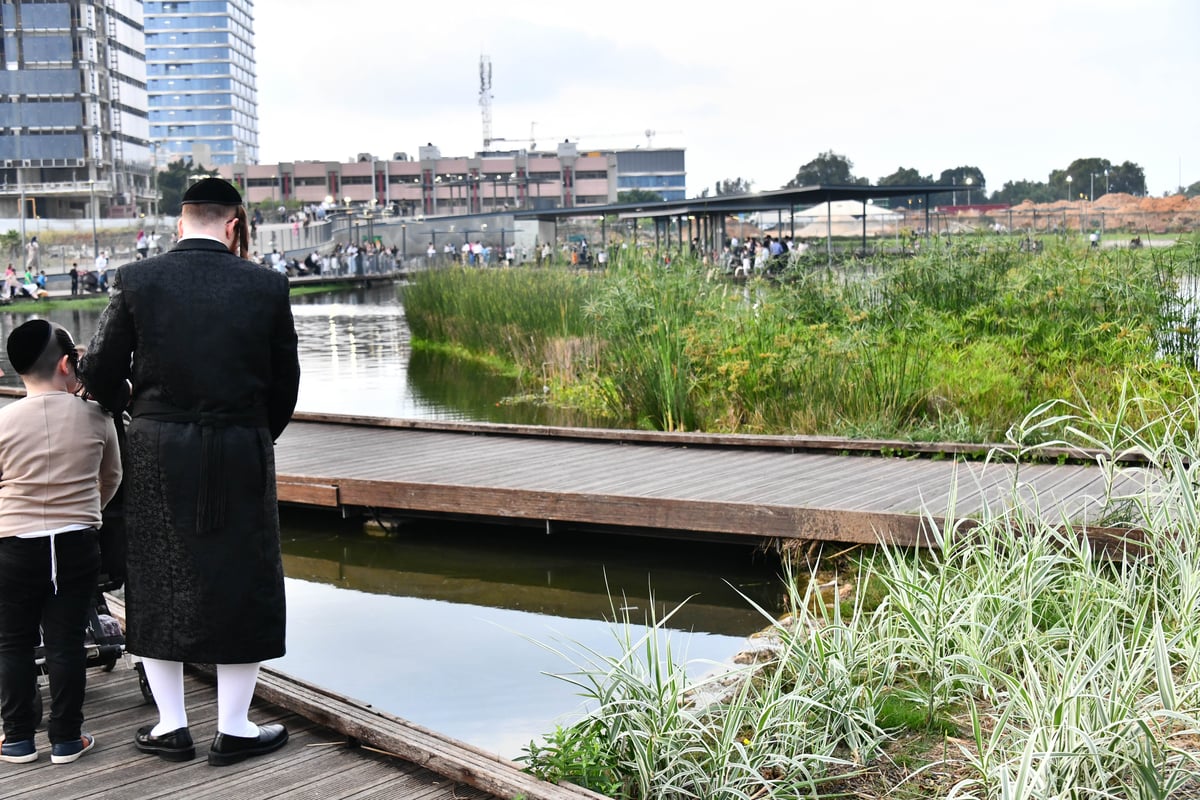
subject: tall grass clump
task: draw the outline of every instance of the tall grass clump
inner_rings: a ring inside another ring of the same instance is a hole
[[[1046,403],[1024,426],[1033,432],[1042,421],[1065,434],[1058,442],[1095,451],[1113,497],[1096,498],[1095,508],[1108,512],[1103,540],[1091,524],[1042,506],[1011,464],[995,458],[983,467],[1016,474],[1009,496],[998,498],[974,518],[925,519],[932,547],[916,551],[880,546],[845,565],[831,588],[808,574],[786,580],[790,612],[781,620],[769,619],[764,635],[774,646],[756,649],[752,662],[689,684],[677,664],[664,671],[662,655],[647,644],[664,634],[656,624],[630,638],[624,654],[572,675],[593,708],[584,725],[600,740],[625,798],[693,797],[874,796],[1003,800],[1200,797],[1200,513],[1196,489],[1200,476],[1200,398],[1170,406],[1127,390],[1119,399],[1116,423],[1069,403]],[[853,587],[852,600],[838,602],[839,588]],[[639,672],[628,668],[637,651],[643,658]],[[646,696],[654,701],[627,703],[630,696]]]
[[[535,368],[543,357],[547,343],[556,339],[574,339],[587,336],[588,326],[583,311],[595,288],[589,274],[565,269],[472,269],[453,267],[416,273],[412,282],[402,289],[406,318],[414,339],[429,343],[447,343],[477,354],[504,357],[520,368]]]
[[[686,664],[674,654],[666,627],[672,613],[639,625],[624,615],[616,617],[612,627],[621,649],[616,657],[576,647],[556,650],[576,669],[556,676],[573,684],[593,707],[588,716],[569,729],[560,729],[542,744],[532,742],[522,758],[529,770],[543,777],[569,776],[614,798],[680,798],[822,797],[833,766],[842,771],[855,768],[855,759],[869,758],[884,736],[874,723],[868,694],[855,690],[851,673],[862,667],[850,647],[827,651],[810,637],[790,637],[783,649],[789,654],[764,667],[749,667],[732,674],[721,670],[698,682],[688,682]],[[569,765],[570,754],[603,752],[604,770],[587,772],[582,765]],[[835,668],[835,657],[848,652],[852,660],[843,668]],[[721,697],[720,701],[695,701],[700,696]]]
[[[640,268],[618,268],[613,271],[585,309],[600,345],[596,378],[611,415],[643,427],[671,431],[700,429],[701,419],[695,388],[700,376],[692,360],[687,343],[697,334],[697,320],[707,316],[714,305],[713,286],[704,282],[694,263],[679,262],[670,270],[657,271]]]

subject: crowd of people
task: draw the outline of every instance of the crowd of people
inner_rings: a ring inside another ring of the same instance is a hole
[[[774,237],[768,234],[761,237],[751,237],[743,241],[736,237],[730,237],[724,242],[720,262],[725,269],[736,277],[748,277],[755,273],[762,274],[784,268],[793,254],[801,254],[807,250],[807,244],[801,241],[793,240],[792,236]],[[692,246],[694,252],[698,247],[698,241],[693,239]]]
[[[400,256],[397,246],[386,247],[379,241],[364,240],[360,242],[335,242],[329,251],[323,254],[316,249],[312,250],[302,259],[283,253],[276,246],[263,255],[254,250],[250,255],[251,261],[290,277],[314,275],[340,275],[371,274],[393,271]]]

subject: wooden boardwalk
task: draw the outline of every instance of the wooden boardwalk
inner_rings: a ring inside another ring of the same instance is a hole
[[[411,420],[299,413],[275,445],[279,501],[316,507],[391,511],[402,515],[476,518],[542,526],[549,532],[576,527],[648,534],[742,540],[798,539],[870,544],[883,540],[901,545],[930,546],[930,526],[1010,509],[1016,496],[1027,518],[1087,526],[1088,534],[1102,539],[1122,534],[1102,527],[1112,493],[1134,493],[1136,478],[1124,472],[1110,488],[1101,469],[1086,463],[1014,463],[1004,455],[984,462],[985,445],[927,444],[813,437],[688,434]],[[0,387],[0,406],[24,392]]]
[[[111,673],[90,670],[85,711],[85,729],[97,736],[95,749],[70,765],[52,765],[43,732],[38,734],[39,760],[29,765],[0,764],[0,795],[7,800],[69,800],[73,798],[228,800],[232,798],[358,798],[441,800],[492,800],[498,796],[464,785],[404,760],[359,747],[348,747],[346,737],[275,705],[258,701],[251,716],[259,722],[282,721],[289,727],[290,742],[277,753],[221,768],[210,767],[204,757],[216,727],[215,687],[189,673],[186,684],[191,726],[199,751],[194,761],[176,764],[138,752],[132,744],[136,729],[157,719],[152,706],[144,704],[135,671],[120,662]]]
[[[850,454],[857,448],[880,450],[879,445],[797,437],[706,436],[460,423],[442,423],[300,414],[280,438],[276,450],[280,501],[326,507],[363,507],[408,513],[490,518],[543,525],[549,530],[566,525],[755,539],[793,538],[864,543],[876,543],[881,536],[898,544],[928,544],[926,519],[967,518],[1008,506],[1016,485],[1027,511],[1058,525],[1066,520],[1095,524],[1102,516],[1107,491],[1100,468],[1079,464],[1024,464],[921,458],[889,458]],[[942,446],[943,451],[979,452],[980,446]]]
[[[184,677],[190,727],[197,746],[197,759],[177,764],[137,751],[132,742],[137,727],[154,722],[158,714],[143,698],[136,672],[122,660],[111,672],[89,669],[84,729],[96,736],[96,748],[73,764],[52,765],[42,724],[38,734],[39,761],[25,765],[0,763],[0,796],[7,800],[74,800],[78,798],[215,800],[285,798],[317,798],[331,800],[607,800],[603,796],[572,785],[548,784],[520,771],[515,763],[266,667],[261,671],[251,718],[258,723],[282,721],[289,729],[289,743],[276,753],[218,769],[207,764],[206,751],[216,731],[216,693],[210,670],[189,668]],[[123,619],[123,608],[118,598],[110,598],[112,614]],[[48,689],[41,688],[48,709]]]

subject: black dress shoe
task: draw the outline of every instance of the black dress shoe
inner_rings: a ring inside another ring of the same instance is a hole
[[[162,735],[155,736],[151,734],[152,726],[146,726],[139,729],[135,737],[135,746],[140,752],[155,754],[165,760],[179,762],[192,760],[195,756],[195,750],[193,740],[187,727],[183,727]]]
[[[215,737],[208,755],[209,765],[224,766],[238,762],[250,757],[270,753],[282,747],[288,740],[288,733],[286,727],[278,722],[259,726],[259,734],[255,737],[241,737],[218,733]]]

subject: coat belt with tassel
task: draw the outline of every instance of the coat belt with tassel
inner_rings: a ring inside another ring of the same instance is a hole
[[[197,533],[201,535],[224,526],[226,513],[226,497],[223,483],[220,477],[224,472],[222,439],[219,429],[231,427],[269,427],[266,409],[212,412],[183,409],[157,401],[137,400],[131,408],[131,417],[171,423],[188,423],[200,425],[202,431],[201,470],[197,499],[196,517]]]

